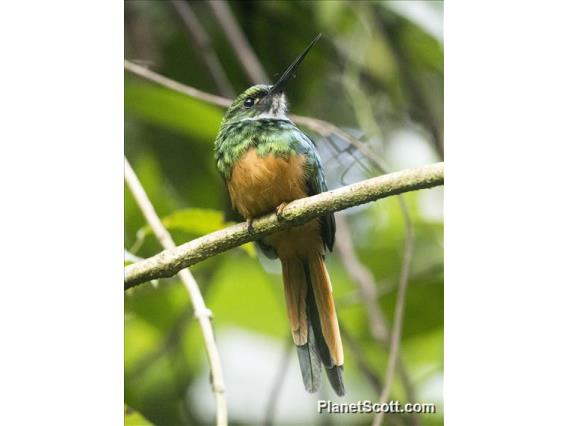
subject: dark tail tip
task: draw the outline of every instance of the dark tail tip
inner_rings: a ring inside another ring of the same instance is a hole
[[[297,346],[297,352],[304,385],[305,389],[310,393],[314,393],[319,389],[321,382],[321,363],[314,347],[309,343],[304,344],[306,345]]]
[[[332,387],[338,396],[345,396],[345,390],[343,380],[343,365],[340,366],[334,366],[331,368],[326,368],[326,372],[330,383]]]

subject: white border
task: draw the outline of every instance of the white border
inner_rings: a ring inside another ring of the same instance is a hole
[[[566,423],[565,407],[568,357],[567,342],[568,281],[566,277],[567,233],[567,115],[568,90],[566,6],[559,2],[452,2],[446,2],[445,15],[445,112],[446,170],[445,201],[445,276],[445,411],[447,425],[557,425]]]
[[[0,364],[0,424],[117,425],[123,423],[123,213],[123,5],[121,1],[103,2],[51,1],[22,2],[4,2],[0,16],[0,50],[2,57],[0,69],[0,145],[1,229]]]

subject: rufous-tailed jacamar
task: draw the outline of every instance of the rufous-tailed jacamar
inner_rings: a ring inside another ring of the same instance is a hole
[[[225,181],[234,208],[251,223],[253,219],[273,211],[279,212],[290,201],[326,191],[327,187],[322,164],[313,142],[287,116],[287,102],[283,90],[308,52],[322,34],[316,37],[273,85],[254,85],[237,97],[226,112],[214,145],[216,164]],[[335,234],[335,221],[332,213],[303,225],[289,228],[266,237],[256,243],[269,258],[280,258],[288,314],[293,340],[296,345],[304,384],[307,392],[314,392],[320,387],[322,362],[333,389],[339,395],[344,395],[343,372],[343,351],[330,280],[324,261],[325,249],[332,250]]]

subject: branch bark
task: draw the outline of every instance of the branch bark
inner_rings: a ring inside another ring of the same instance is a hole
[[[154,256],[125,267],[125,289],[153,279],[170,277],[181,270],[222,252],[292,226],[302,224],[322,215],[410,191],[429,188],[442,185],[444,181],[444,167],[442,162],[397,172],[369,179],[310,197],[293,201],[284,208],[279,218],[274,213],[257,219],[253,222],[253,229],[249,231],[246,223],[241,223],[193,240],[175,248],[170,248]]]
[[[195,316],[200,326],[203,336],[211,372],[211,386],[216,399],[217,413],[217,425],[223,426],[227,424],[227,410],[224,392],[224,385],[219,353],[216,344],[211,319],[211,312],[206,306],[196,281],[188,269],[181,269],[176,271],[188,290]],[[125,157],[125,179],[137,203],[156,236],[165,249],[173,250],[176,246],[172,238],[160,220],[155,210],[130,164]]]

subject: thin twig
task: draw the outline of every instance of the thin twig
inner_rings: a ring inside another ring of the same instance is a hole
[[[326,214],[406,192],[443,185],[444,179],[444,163],[433,164],[380,176],[312,196],[292,201],[284,208],[278,216],[275,213],[257,218],[250,226],[243,222],[212,233],[186,243],[178,247],[165,250],[159,254],[125,267],[125,289],[152,279],[170,277],[182,269],[247,242],[252,241],[292,226],[299,225]]]
[[[346,270],[358,286],[359,290],[360,299],[366,309],[369,327],[371,334],[375,340],[382,344],[387,344],[389,333],[383,315],[377,302],[377,289],[375,281],[370,271],[365,267],[362,264],[356,256],[351,236],[348,230],[346,220],[341,214],[336,217],[337,230],[336,235],[336,247],[342,262]]]
[[[221,95],[231,98],[235,95],[234,91],[221,64],[220,60],[212,46],[211,40],[193,11],[189,2],[182,0],[172,0],[171,3],[176,12],[197,48],[197,52],[200,54],[216,85]]]
[[[214,1],[207,1],[217,19],[226,36],[236,53],[237,57],[250,80],[254,84],[265,83],[269,82],[268,78],[250,45],[230,9],[229,5],[223,0],[218,0]]]
[[[173,80],[134,62],[125,59],[124,66],[127,71],[135,75],[187,96],[221,107],[225,108],[231,105],[232,100],[227,98],[211,94],[182,83]],[[334,135],[346,141],[354,146],[375,163],[380,165],[382,170],[386,169],[380,158],[375,155],[366,144],[362,142],[333,124],[323,120],[315,118],[293,114],[289,114],[289,117],[297,124],[313,131],[324,137],[330,137]]]
[[[385,377],[385,384],[379,400],[380,404],[385,403],[389,397],[390,391],[394,378],[399,352],[402,330],[403,320],[408,283],[411,259],[413,246],[412,242],[414,235],[412,227],[408,227],[405,239],[406,241],[401,274],[394,316],[394,321],[391,334],[389,355]],[[380,412],[373,418],[373,426],[381,426],[384,417],[384,413]],[[405,215],[405,220],[409,219]]]
[[[211,321],[211,312],[206,306],[196,281],[188,269],[181,269],[176,271],[188,290],[195,316],[200,324],[211,372],[211,384],[216,400],[217,425],[227,425],[227,411],[220,358]],[[125,157],[125,179],[139,207],[157,238],[165,249],[175,249],[176,245],[172,238],[161,222],[155,210],[130,164]]]
[[[366,360],[362,349],[359,345],[355,338],[354,339],[345,327],[341,326],[341,334],[345,340],[347,346],[354,357],[355,362],[369,383],[369,384],[378,396],[380,396],[383,385],[381,378],[376,374]]]
[[[378,287],[370,271],[359,260],[356,255],[352,240],[344,217],[340,215],[336,216],[337,230],[336,246],[343,264],[346,270],[358,286],[359,290],[358,298],[364,306],[366,310],[369,329],[374,340],[380,345],[386,346],[391,338],[391,334],[378,304]],[[399,353],[396,367],[401,379],[406,395],[408,402],[415,402],[415,393],[407,371]],[[418,425],[419,422],[415,415],[410,417],[413,425]],[[408,274],[403,267],[400,275]],[[409,264],[409,259],[406,259],[402,264]]]
[[[361,91],[360,86],[359,77],[355,68],[350,70],[351,79],[344,79],[346,87],[352,99],[354,112],[360,127],[365,130],[367,134],[374,135],[379,138],[381,134],[380,127],[374,122],[374,118],[372,112],[372,106],[367,96]],[[403,195],[399,195],[397,198],[403,219],[405,234],[404,249],[404,253],[400,275],[400,282],[399,286],[407,286],[410,274],[409,270],[414,246],[413,227],[409,210]],[[396,367],[400,375],[401,379],[407,398],[410,402],[414,402],[415,396],[415,392],[404,364],[399,353],[397,353]],[[363,153],[367,159],[382,173],[388,173],[387,168],[377,155],[369,150]],[[374,307],[379,308],[375,299],[374,303],[365,305],[371,309],[370,313],[377,321],[378,315],[371,313]],[[411,414],[410,418],[414,426],[418,426],[420,423],[417,415]],[[350,84],[352,78],[357,79]],[[366,269],[362,264],[359,268]],[[346,238],[351,237],[347,233]],[[393,335],[389,335],[389,340]]]
[[[381,391],[384,385],[380,376],[374,372],[372,367],[369,363],[365,356],[364,351],[357,341],[345,327],[340,324],[340,328],[342,337],[345,341],[347,348],[349,348],[351,354],[358,368],[366,379],[367,381],[378,397],[380,397]],[[403,423],[393,416],[389,416],[389,419],[392,419],[398,423]]]
[[[124,68],[128,71],[138,76],[154,82],[179,93],[222,107],[226,107],[230,106],[232,101],[230,99],[208,93],[165,77],[145,67],[125,59]]]
[[[131,73],[177,92],[202,101],[225,108],[231,105],[232,100],[227,98],[211,94],[168,78],[145,67],[134,63],[126,59],[124,65],[125,69]],[[384,173],[387,168],[382,161],[367,145],[335,125],[324,120],[306,116],[290,114],[290,118],[296,123],[317,133],[324,137],[330,137],[334,135],[346,141],[355,147],[366,157],[375,164]]]

